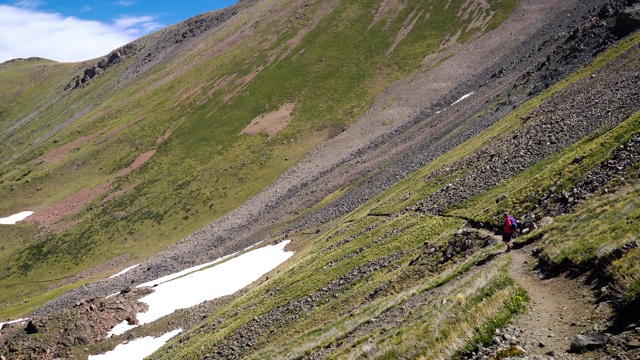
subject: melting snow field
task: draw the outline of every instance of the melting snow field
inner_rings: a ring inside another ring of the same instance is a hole
[[[136,314],[140,325],[152,322],[179,309],[188,308],[208,300],[231,294],[245,287],[279,265],[292,256],[293,252],[284,251],[284,247],[291,241],[283,241],[278,244],[263,247],[243,254],[227,261],[201,271],[195,271],[207,266],[207,263],[142,285],[149,286],[156,284],[155,291],[139,300],[147,304],[149,308],[147,312]],[[119,335],[136,326],[123,322],[112,329],[109,335]],[[219,259],[208,264],[219,263]]]
[[[150,355],[165,344],[170,339],[182,331],[182,329],[176,329],[158,338],[146,337],[138,339],[118,345],[114,350],[100,355],[91,355],[87,358],[90,360],[120,360],[124,359],[131,360],[141,360]]]
[[[471,92],[466,94],[461,97],[450,105],[449,106],[449,107],[453,106],[458,103],[467,98],[471,96],[476,92],[473,91]],[[439,114],[447,108],[440,110],[436,111],[436,114]]]
[[[25,211],[18,213],[5,218],[0,218],[0,224],[7,225],[11,225],[16,224],[16,223],[25,219],[34,213],[33,211]]]

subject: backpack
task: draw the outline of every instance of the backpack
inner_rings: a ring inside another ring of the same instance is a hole
[[[513,228],[513,229],[517,231],[519,227],[519,224],[517,220],[511,216],[509,216],[509,219]]]

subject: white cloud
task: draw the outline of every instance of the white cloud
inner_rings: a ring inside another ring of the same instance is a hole
[[[122,6],[124,7],[128,7],[133,5],[136,3],[133,1],[127,1],[123,0],[121,1],[117,1],[117,4]]]
[[[152,17],[130,17],[122,16],[110,24],[64,16],[60,14],[33,10],[38,1],[23,1],[19,7],[0,5],[0,41],[0,63],[15,58],[41,57],[62,62],[72,62],[93,59],[107,54],[111,51],[161,27]]]
[[[43,1],[37,0],[24,0],[17,2],[17,6],[23,8],[36,8],[43,4]]]
[[[134,17],[126,16],[122,16],[115,20],[113,27],[116,29],[123,32],[128,33],[134,36],[138,35],[141,32],[148,33],[159,29],[163,26],[155,21],[152,17],[148,16]]]

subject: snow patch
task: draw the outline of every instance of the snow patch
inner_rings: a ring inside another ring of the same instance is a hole
[[[140,265],[141,264],[137,264],[130,267],[126,268],[119,272],[109,277],[110,278],[114,278],[121,275]]]
[[[473,91],[469,93],[464,95],[460,98],[451,104],[450,106],[452,106],[465,99],[473,95],[474,93],[474,91]]]
[[[34,213],[33,211],[25,211],[18,213],[5,218],[0,218],[0,224],[7,225],[11,225],[23,220]]]
[[[150,355],[165,344],[169,339],[183,331],[180,329],[176,329],[157,338],[149,337],[145,337],[121,344],[117,346],[113,350],[103,354],[95,355],[91,355],[87,358],[90,360],[120,360],[124,359],[133,360],[141,360]]]
[[[276,245],[267,246],[251,251],[210,268],[190,274],[175,280],[166,282],[156,287],[154,292],[138,300],[149,305],[148,311],[137,315],[140,325],[152,322],[179,309],[188,308],[205,301],[232,294],[250,284],[291,257],[294,252],[285,252],[284,247],[291,241],[283,241]]]
[[[16,320],[5,322],[0,322],[0,329],[6,324],[12,324],[21,322],[25,322],[29,320],[29,318],[21,318]]]
[[[127,321],[123,321],[115,326],[108,332],[106,338],[110,337],[120,335],[131,329],[135,328],[137,326],[135,325],[129,325]]]
[[[229,257],[224,257],[211,262],[187,269],[138,286],[152,286],[156,284],[154,292],[139,299],[139,301],[147,304],[149,308],[147,312],[136,315],[140,325],[152,322],[177,310],[191,307],[206,301],[232,294],[250,284],[291,257],[295,253],[284,251],[284,247],[291,241],[287,240],[274,245],[265,246],[248,252],[212,267],[200,271],[196,271],[219,262]],[[115,326],[107,335],[114,336],[122,334],[139,325],[130,325],[125,321]]]

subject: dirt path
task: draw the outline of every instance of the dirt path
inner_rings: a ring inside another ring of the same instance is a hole
[[[583,285],[581,279],[568,279],[563,276],[546,279],[542,278],[539,273],[529,270],[536,260],[529,253],[529,249],[523,248],[511,252],[513,259],[510,269],[510,274],[519,286],[523,287],[531,298],[528,311],[514,321],[513,325],[521,334],[520,339],[528,347],[530,354],[546,355],[540,358],[571,359],[587,359],[594,358],[595,354],[567,354],[570,345],[575,336],[593,328],[592,319],[592,312],[595,300],[589,289]]]
[[[597,319],[607,319],[611,314],[611,309],[603,304],[598,305],[591,290],[586,286],[583,278],[568,278],[562,275],[546,279],[540,272],[533,269],[538,260],[531,255],[535,243],[501,254],[512,256],[513,260],[509,269],[509,274],[516,282],[520,286],[526,290],[530,297],[527,311],[513,320],[509,331],[526,351],[526,359],[598,359],[598,353],[577,354],[568,352],[572,340],[579,334],[602,330],[601,325]],[[493,237],[501,243],[501,238],[485,230],[479,230],[485,234]]]

